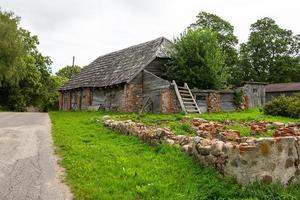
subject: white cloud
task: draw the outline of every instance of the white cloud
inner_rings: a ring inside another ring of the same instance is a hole
[[[54,72],[66,65],[71,64],[73,55],[76,55],[76,64],[81,65],[87,65],[100,55],[132,45],[162,36],[166,36],[170,39],[178,35],[189,25],[195,21],[198,12],[203,11],[214,13],[234,24],[236,34],[242,42],[246,41],[249,34],[250,25],[258,19],[266,16],[274,18],[280,26],[293,30],[294,33],[300,33],[300,28],[298,21],[300,14],[298,10],[300,3],[296,0],[224,0],[211,0],[207,1],[199,0],[191,0],[187,1],[177,0],[170,1],[166,0],[82,0],[53,0],[49,1],[41,0],[0,0],[0,4],[3,9],[12,11],[22,17],[22,26],[29,30],[34,34],[38,35],[41,43],[40,48],[45,55],[49,55],[54,62],[52,66]]]

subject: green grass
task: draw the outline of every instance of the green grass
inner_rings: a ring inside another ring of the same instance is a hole
[[[276,122],[281,122],[285,123],[292,122],[300,122],[300,119],[295,119],[286,117],[276,116],[266,115],[261,112],[260,112],[259,108],[253,108],[246,111],[238,112],[227,112],[213,113],[193,114],[189,116],[194,117],[200,117],[204,118],[208,120],[217,121],[233,120],[234,121],[257,121]]]
[[[246,136],[244,137],[251,136],[251,132],[250,127],[241,125],[239,124],[235,124],[233,125],[229,125],[225,126],[227,130],[236,130],[240,132],[241,136]]]
[[[277,185],[254,184],[246,187],[239,186],[235,181],[223,177],[213,169],[201,166],[197,161],[187,155],[177,148],[166,145],[162,145],[152,146],[139,140],[137,137],[122,135],[104,127],[105,126],[95,120],[104,114],[93,112],[51,112],[50,115],[53,125],[53,134],[54,142],[57,148],[57,152],[62,158],[61,163],[67,171],[66,181],[70,186],[74,194],[76,199],[127,199],[131,200],[142,199],[241,199],[300,199],[300,185],[293,185],[287,188]],[[173,120],[176,116],[169,115],[161,117],[164,119]],[[146,117],[153,122],[157,119],[153,114]]]

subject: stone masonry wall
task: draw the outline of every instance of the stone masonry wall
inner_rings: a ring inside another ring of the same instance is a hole
[[[174,89],[168,88],[161,90],[160,101],[160,109],[162,113],[176,113],[181,111],[181,110],[178,104],[179,104],[178,100],[177,99],[176,93],[175,93]]]
[[[160,128],[148,126],[130,121],[115,121],[108,118],[104,118],[104,122],[105,126],[116,130],[124,134],[133,135],[151,143],[160,143],[164,142],[181,147],[185,152],[199,160],[202,164],[212,166],[225,175],[236,178],[239,183],[246,184],[256,181],[271,182],[279,182],[286,185],[300,180],[300,162],[299,158],[300,152],[300,134],[299,129],[300,125],[278,128],[277,133],[281,137],[267,138],[241,138],[237,132],[230,130],[223,130],[222,125],[217,123],[209,122],[202,119],[194,119],[193,124],[202,135],[201,136],[189,137],[172,133],[168,128]],[[288,136],[290,132],[293,132],[293,136]]]
[[[143,100],[142,89],[142,85],[138,84],[126,84],[125,89],[125,95],[126,99],[125,106],[126,108],[124,109],[128,112],[138,112],[142,108]]]
[[[219,93],[209,93],[207,103],[207,108],[208,112],[220,112],[222,110],[221,105],[221,97]]]

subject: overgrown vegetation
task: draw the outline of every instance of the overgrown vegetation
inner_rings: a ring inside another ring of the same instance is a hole
[[[244,96],[245,95],[243,91],[242,90],[240,91],[235,91],[233,98],[233,103],[236,109],[239,110],[241,109],[241,106],[243,102]]]
[[[50,115],[53,125],[53,136],[57,151],[62,157],[61,163],[65,168],[67,172],[66,181],[71,187],[76,199],[194,199],[292,199],[300,199],[300,185],[292,185],[288,187],[284,187],[277,184],[263,184],[255,183],[246,187],[240,186],[233,180],[223,177],[217,172],[210,168],[201,166],[199,163],[178,149],[167,145],[162,145],[152,146],[143,142],[135,137],[122,135],[104,127],[102,124],[95,120],[108,113],[86,112],[51,112]],[[146,115],[141,118],[152,123],[158,118],[169,120],[183,119],[181,115],[160,115]],[[120,114],[109,113],[110,115],[119,116]],[[216,114],[210,114],[211,117]]]
[[[264,113],[267,114],[277,116],[283,116],[295,118],[300,118],[300,94],[293,96],[280,96],[275,98],[271,101],[266,104],[263,108]]]

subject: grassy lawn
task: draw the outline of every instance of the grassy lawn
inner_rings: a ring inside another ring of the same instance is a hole
[[[261,199],[300,199],[300,185],[293,185],[286,188],[276,185],[255,184],[245,187],[240,186],[234,181],[228,178],[224,178],[216,171],[210,168],[201,166],[198,162],[184,153],[179,149],[165,145],[151,146],[134,137],[119,134],[102,126],[95,119],[99,118],[105,114],[94,112],[51,112],[50,115],[53,125],[53,136],[58,154],[62,157],[61,164],[65,167],[67,174],[66,181],[71,187],[76,199],[128,199],[132,200],[143,199]],[[181,120],[185,117],[181,115],[147,115],[142,119],[154,123],[159,118],[170,121]],[[122,115],[115,114],[115,118]]]
[[[285,123],[292,122],[300,122],[300,119],[295,119],[286,117],[276,116],[265,115],[261,112],[260,112],[259,108],[253,108],[246,111],[240,112],[228,112],[212,113],[194,114],[190,116],[195,117],[200,117],[204,118],[208,120],[217,121],[233,120],[234,121],[257,121],[276,122],[281,122]]]

